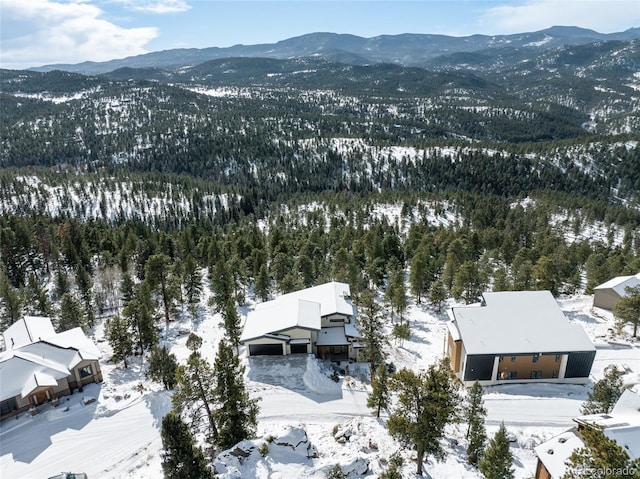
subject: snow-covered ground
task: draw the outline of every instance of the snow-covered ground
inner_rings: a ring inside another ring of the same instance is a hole
[[[333,382],[326,367],[305,357],[275,358],[245,358],[247,386],[252,396],[261,398],[257,438],[240,444],[234,452],[221,455],[214,463],[223,478],[324,478],[331,467],[338,463],[352,477],[374,477],[383,471],[391,454],[399,451],[405,461],[403,477],[413,477],[415,456],[387,435],[385,424],[386,412],[377,420],[366,407],[366,365],[350,365],[349,376]],[[170,393],[145,378],[141,358],[135,358],[128,370],[111,363],[109,346],[103,339],[103,331],[97,327],[94,338],[102,352],[103,383],[86,386],[82,393],[63,398],[59,407],[44,405],[34,418],[27,413],[0,423],[0,478],[47,478],[63,471],[86,472],[89,478],[162,478],[160,426],[162,417],[171,407]],[[532,447],[569,427],[587,396],[590,386],[538,384],[514,384],[486,388],[487,428],[491,435],[503,421],[515,440],[512,444],[517,479],[533,477],[536,461]],[[598,347],[592,375],[594,381],[600,378],[606,365],[615,364],[630,370],[624,379],[631,384],[640,384],[640,343],[629,343],[629,330],[617,335],[611,314],[600,310],[592,311],[590,295],[560,298],[559,302],[569,319],[582,325]],[[429,306],[413,304],[405,315],[411,323],[411,339],[402,345],[389,345],[389,358],[396,366],[421,370],[442,357],[446,326],[446,313],[436,313]],[[429,457],[425,469],[432,478],[481,478],[480,474],[466,463],[464,434],[465,425],[449,426],[444,444],[447,455],[441,463]],[[222,333],[219,316],[205,314],[199,322],[186,318],[173,324],[164,341],[182,362],[187,357],[186,336],[178,332],[188,328],[203,337],[203,353],[212,361]],[[264,443],[269,450],[264,457],[258,451]],[[90,397],[97,401],[84,405],[82,399]],[[345,436],[339,443],[334,434]]]

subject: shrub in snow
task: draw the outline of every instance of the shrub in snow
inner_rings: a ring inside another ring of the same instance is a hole
[[[269,448],[267,443],[265,442],[263,443],[262,443],[258,450],[258,451],[262,457],[265,457],[269,452]]]
[[[346,477],[344,473],[343,473],[339,464],[335,464],[329,471],[326,477],[326,479],[345,479]]]

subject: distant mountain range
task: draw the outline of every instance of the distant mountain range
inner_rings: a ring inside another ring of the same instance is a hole
[[[37,67],[31,70],[45,72],[55,70],[60,70],[91,75],[102,74],[124,68],[156,68],[166,70],[174,70],[203,63],[212,60],[237,57],[258,57],[278,59],[312,58],[355,65],[367,65],[383,63],[392,63],[404,66],[428,67],[440,57],[469,54],[484,54],[505,49],[531,52],[538,51],[543,52],[562,47],[580,45],[604,41],[630,41],[640,38],[640,28],[632,28],[620,33],[603,34],[589,29],[575,27],[555,26],[541,31],[508,35],[475,35],[464,37],[428,34],[413,34],[385,35],[369,38],[346,34],[324,33],[313,33],[270,44],[240,45],[224,48],[215,47],[199,49],[172,49],[103,62],[85,62],[77,64],[56,64]],[[472,56],[472,60],[477,61],[478,56]]]

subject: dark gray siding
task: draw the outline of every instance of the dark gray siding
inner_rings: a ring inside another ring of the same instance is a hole
[[[568,355],[567,365],[566,367],[565,378],[574,378],[587,377],[589,376],[596,352],[594,351],[588,351],[586,352],[570,352]]]
[[[495,356],[496,355],[472,355],[466,357],[466,363],[463,381],[487,380],[491,380]]]

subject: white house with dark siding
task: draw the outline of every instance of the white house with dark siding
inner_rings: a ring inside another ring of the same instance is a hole
[[[254,311],[249,312],[246,319],[240,341],[246,348],[247,355],[268,355],[313,354],[321,358],[333,360],[357,359],[360,348],[358,341],[360,337],[356,324],[357,312],[351,301],[349,284],[337,282],[330,282],[321,285],[285,294],[274,300],[257,304]]]

